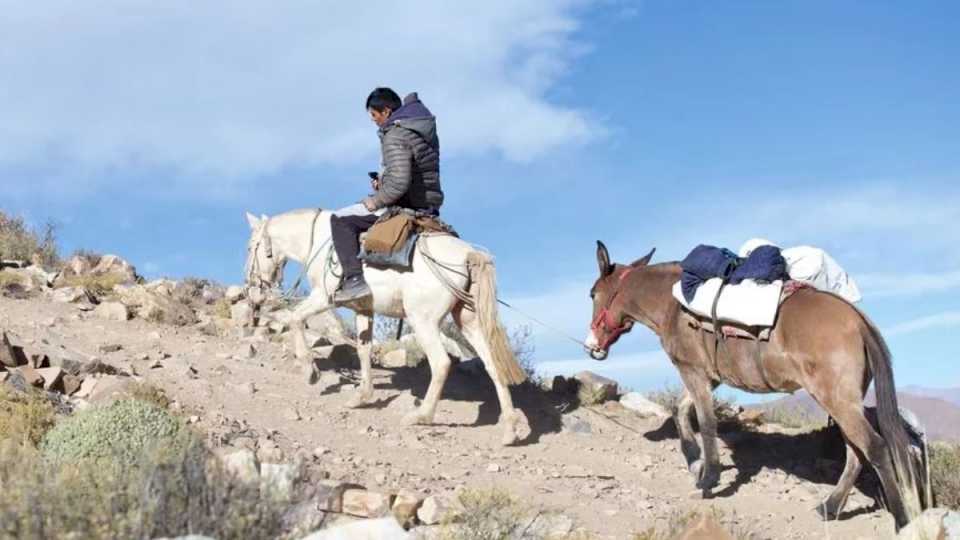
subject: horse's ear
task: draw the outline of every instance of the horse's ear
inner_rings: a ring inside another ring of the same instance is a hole
[[[652,248],[650,252],[646,255],[640,259],[630,264],[632,267],[637,268],[648,265],[657,248]]]
[[[260,222],[259,218],[249,212],[246,212],[246,218],[249,224],[251,229],[255,229],[259,226]]]
[[[608,276],[613,270],[613,266],[610,262],[610,259],[608,251],[606,247],[599,239],[597,242],[597,256],[598,264],[601,276]]]
[[[265,214],[261,214],[261,218],[260,219],[262,223],[266,223],[268,221],[269,217]]]

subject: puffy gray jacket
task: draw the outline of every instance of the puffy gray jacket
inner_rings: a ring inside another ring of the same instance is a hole
[[[412,93],[404,98],[402,106],[390,116],[378,133],[381,140],[382,166],[380,177],[380,189],[371,196],[377,209],[392,206],[437,211],[445,200],[440,186],[439,163],[439,143],[436,127],[436,119],[420,101],[416,93]]]

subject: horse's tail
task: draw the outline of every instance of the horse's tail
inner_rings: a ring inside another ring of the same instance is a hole
[[[517,361],[505,330],[499,321],[497,313],[497,292],[495,268],[492,258],[488,254],[477,251],[473,251],[468,254],[467,263],[471,269],[471,276],[476,286],[473,301],[482,332],[492,355],[492,361],[502,384],[515,385],[526,381],[527,375]]]
[[[877,421],[880,432],[889,448],[900,494],[907,520],[912,520],[921,514],[925,497],[921,488],[925,482],[922,466],[912,457],[910,449],[911,442],[899,409],[891,363],[891,354],[877,327],[861,312],[865,324],[862,333],[867,360],[874,379],[877,408]]]

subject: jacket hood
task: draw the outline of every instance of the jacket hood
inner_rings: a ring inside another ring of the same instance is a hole
[[[398,125],[411,130],[417,133],[425,140],[429,142],[436,140],[436,119],[429,110],[419,99],[418,95],[414,92],[406,96],[403,100],[402,106],[391,114],[386,123],[381,130],[385,132],[394,125]]]

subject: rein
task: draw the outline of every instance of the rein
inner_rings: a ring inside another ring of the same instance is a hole
[[[623,284],[625,280],[636,268],[629,267],[620,276],[617,282],[617,286],[607,303],[607,305],[598,312],[591,325],[591,329],[596,336],[598,330],[602,330],[606,337],[598,343],[599,350],[607,350],[611,344],[632,326],[625,322],[619,323],[612,319],[611,310],[615,301],[623,289]]]

